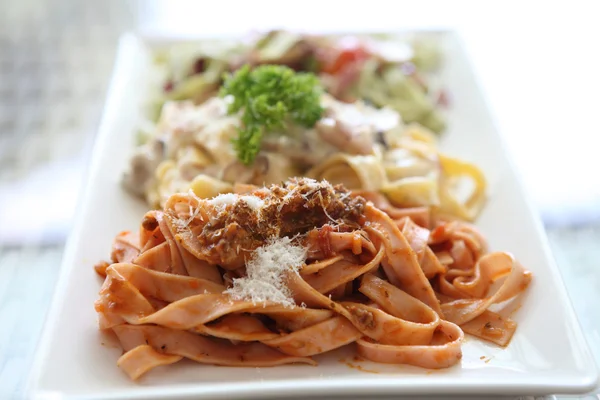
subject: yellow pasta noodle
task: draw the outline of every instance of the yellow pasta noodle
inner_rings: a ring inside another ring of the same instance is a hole
[[[437,212],[456,218],[472,221],[478,214],[485,200],[486,182],[480,170],[473,165],[439,153],[436,136],[429,130],[415,123],[405,125],[397,112],[387,108],[377,109],[363,102],[343,103],[324,93],[322,98],[323,116],[312,129],[289,125],[281,131],[267,132],[260,151],[251,165],[246,165],[237,159],[232,143],[241,124],[240,114],[228,115],[227,110],[228,99],[213,97],[198,106],[188,101],[166,103],[154,135],[133,157],[131,171],[154,170],[154,174],[138,175],[129,172],[128,186],[138,193],[140,187],[145,188],[146,199],[152,207],[162,207],[170,194],[191,189],[201,198],[229,192],[235,183],[257,185],[278,183],[297,176],[306,176],[336,184],[340,183],[351,189],[382,192],[396,207],[435,207]],[[471,181],[473,188],[465,200],[461,200],[460,189],[463,180]]]

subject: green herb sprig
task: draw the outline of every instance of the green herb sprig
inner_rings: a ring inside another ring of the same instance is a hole
[[[238,136],[232,141],[239,160],[247,165],[251,164],[260,150],[261,144],[265,133],[272,130],[285,128],[288,121],[309,128],[313,126],[321,118],[323,111],[320,102],[322,91],[318,78],[314,74],[308,73],[298,73],[286,66],[274,65],[264,65],[251,69],[249,65],[245,65],[233,74],[226,77],[220,92],[220,96],[232,95],[234,99],[227,110],[229,114],[238,113],[241,109],[242,113],[241,119],[243,126],[239,129]]]

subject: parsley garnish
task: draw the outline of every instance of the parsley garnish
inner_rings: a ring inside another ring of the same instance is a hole
[[[264,65],[251,69],[249,65],[245,65],[232,75],[227,76],[220,92],[221,96],[232,95],[234,99],[228,110],[229,114],[237,113],[242,109],[242,119],[243,126],[239,129],[238,136],[233,142],[238,159],[247,165],[252,163],[260,150],[262,140],[265,133],[271,130],[285,127],[288,121],[309,128],[313,126],[321,117],[323,110],[320,104],[322,89],[317,77],[310,73],[298,73],[286,66],[272,65]]]

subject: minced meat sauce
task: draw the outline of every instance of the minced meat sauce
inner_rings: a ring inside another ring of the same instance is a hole
[[[255,190],[242,196],[236,195],[235,200],[224,204],[214,203],[210,200],[201,202],[204,212],[211,217],[201,226],[190,226],[209,260],[217,264],[237,264],[241,261],[239,256],[264,245],[270,239],[280,237],[291,237],[304,234],[315,228],[335,226],[337,231],[356,230],[361,224],[366,201],[362,197],[354,196],[341,185],[334,186],[325,181],[321,182],[306,178],[293,178],[281,184]],[[250,198],[252,202],[243,200]]]

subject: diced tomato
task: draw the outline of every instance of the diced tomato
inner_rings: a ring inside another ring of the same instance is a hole
[[[332,57],[328,57],[323,64],[321,71],[330,74],[334,75],[345,69],[348,65],[365,60],[370,56],[369,52],[364,47],[359,44],[355,44],[355,45],[342,48]]]

